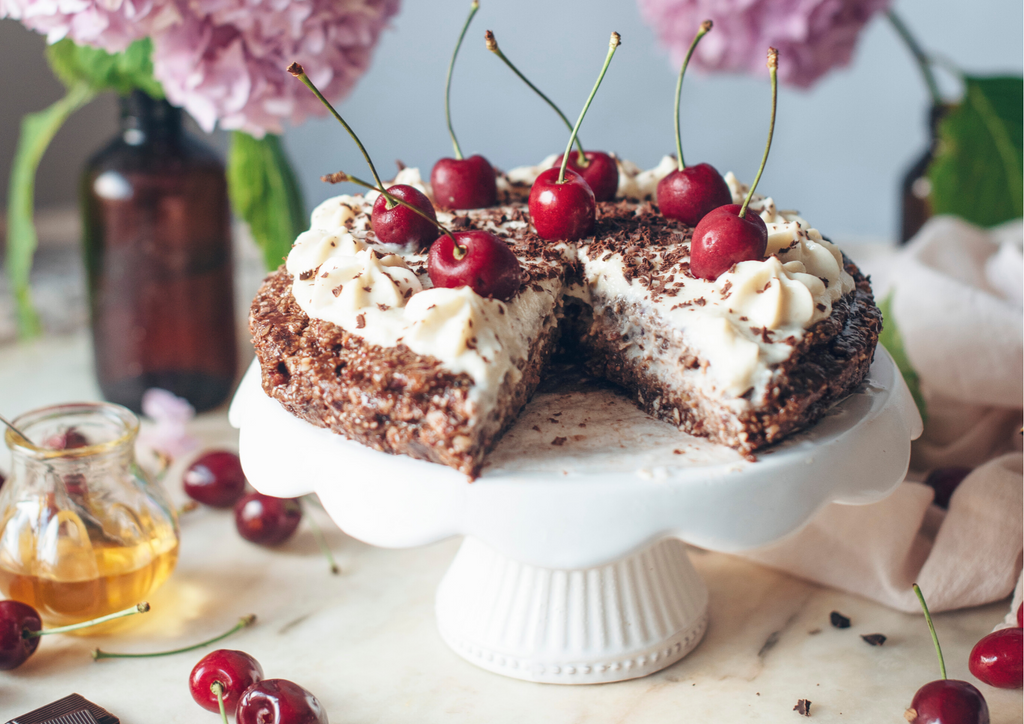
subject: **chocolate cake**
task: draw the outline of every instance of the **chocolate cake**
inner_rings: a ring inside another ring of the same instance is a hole
[[[502,206],[458,214],[438,213],[439,220],[454,229],[486,228],[505,240],[520,260],[524,277],[519,293],[507,302],[481,297],[468,289],[431,289],[423,252],[396,253],[376,246],[368,215],[374,196],[332,198],[314,211],[310,230],[299,236],[285,265],[268,277],[253,303],[250,322],[265,391],[296,416],[381,451],[434,461],[476,477],[488,453],[532,395],[554,350],[561,346],[591,370],[629,389],[643,409],[693,434],[707,437],[748,455],[810,424],[863,380],[870,365],[882,322],[867,280],[837,249],[795,213],[779,212],[771,199],[756,196],[749,206],[769,224],[767,259],[738,264],[713,282],[688,274],[690,228],[661,216],[649,201],[654,184],[673,164],[664,163],[648,173],[622,163],[619,200],[600,204],[593,236],[573,244],[544,242],[531,231],[522,195],[536,167],[518,170],[501,179]],[[395,180],[429,190],[412,168]],[[727,179],[735,198],[747,192],[730,174]]]

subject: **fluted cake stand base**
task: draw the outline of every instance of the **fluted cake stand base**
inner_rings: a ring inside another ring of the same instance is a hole
[[[865,504],[884,498],[900,483],[909,463],[910,440],[920,434],[922,421],[890,356],[880,346],[867,380],[859,390],[834,407],[814,426],[759,454],[757,461],[745,460],[734,451],[679,432],[675,427],[647,416],[617,390],[595,381],[570,381],[539,391],[490,455],[479,479],[471,484],[452,468],[377,452],[292,416],[261,390],[259,366],[254,363],[243,380],[230,409],[230,422],[239,429],[239,454],[249,483],[265,494],[288,498],[315,492],[337,525],[351,536],[380,547],[417,547],[459,534],[467,537],[437,594],[437,616],[442,637],[460,655],[484,668],[512,677],[552,683],[597,683],[640,677],[672,664],[698,645],[708,622],[708,594],[688,560],[684,542],[717,551],[738,551],[772,543],[804,526],[826,503]]]

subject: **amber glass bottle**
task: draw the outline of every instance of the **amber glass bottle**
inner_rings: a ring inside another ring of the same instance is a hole
[[[906,244],[933,214],[929,199],[932,186],[926,172],[932,161],[939,142],[938,125],[951,107],[944,105],[933,105],[929,112],[929,138],[927,148],[904,175],[901,184],[901,215],[900,244]]]
[[[101,391],[109,399],[139,412],[143,392],[152,386],[166,389],[188,400],[199,411],[222,404],[232,389],[237,365],[233,302],[233,283],[229,207],[224,168],[216,154],[183,129],[181,110],[138,91],[121,99],[121,133],[87,163],[82,182],[83,230],[96,370]]]

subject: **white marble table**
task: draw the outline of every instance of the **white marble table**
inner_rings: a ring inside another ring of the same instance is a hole
[[[924,619],[793,578],[727,555],[695,552],[692,560],[710,588],[713,615],[707,637],[693,653],[672,667],[644,679],[608,685],[568,687],[526,683],[490,674],[465,662],[443,644],[434,627],[433,593],[459,542],[452,540],[421,549],[396,551],[371,548],[339,532],[315,509],[344,572],[331,577],[307,526],[280,549],[263,549],[238,538],[229,513],[201,510],[183,517],[181,558],[176,574],[151,600],[153,611],[119,636],[90,638],[65,636],[44,640],[35,656],[15,672],[0,672],[0,722],[75,690],[111,710],[127,724],[216,722],[217,717],[198,708],[187,693],[187,677],[202,651],[160,659],[91,661],[89,650],[147,651],[179,646],[227,630],[242,614],[257,613],[259,623],[220,645],[248,651],[261,661],[268,677],[290,678],[316,693],[334,722],[430,723],[711,722],[803,722],[793,708],[799,698],[812,700],[811,719],[823,722],[899,722],[917,687],[939,675]],[[37,405],[96,397],[85,335],[49,339],[24,347],[0,347],[0,410],[15,415]],[[1004,615],[1005,603],[937,616],[936,621],[951,677],[972,680],[966,665],[970,647]],[[1000,691],[975,682],[987,697],[995,724],[1023,721],[1021,691]],[[222,412],[201,417],[194,426],[206,445],[232,446],[237,438]],[[828,624],[833,609],[853,619],[852,628],[838,631]],[[167,478],[173,496],[181,502],[180,462]],[[868,646],[859,636],[879,632],[889,637],[883,647]]]

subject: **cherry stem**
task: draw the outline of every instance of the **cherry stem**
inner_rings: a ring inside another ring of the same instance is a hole
[[[918,584],[913,583],[913,589],[923,609],[925,618],[929,628],[933,642],[939,661],[941,676],[944,681],[948,678],[944,661],[937,635],[931,615],[922,592]]]
[[[306,512],[305,518],[307,519],[315,539],[323,554],[326,558],[329,564],[331,573],[338,576],[340,569],[335,560],[321,528],[312,515]]]
[[[353,130],[325,97],[321,93],[308,77],[300,64],[294,62],[288,67],[287,71],[307,86],[341,124],[355,142],[367,163],[379,190],[383,192],[384,186],[367,151]]]
[[[472,20],[479,8],[479,4],[478,0],[472,0],[470,11],[458,39],[448,68],[446,80],[445,99],[445,111],[447,124],[450,136],[453,143],[454,151],[456,159],[462,160],[463,156],[452,125],[449,100],[452,75],[457,55],[470,25]]]
[[[435,226],[445,235],[449,236],[455,245],[457,251],[461,248],[464,255],[466,249],[462,249],[451,232],[444,226],[411,204],[392,195],[386,191],[382,191],[372,184],[343,172],[339,171],[328,175],[321,176],[321,181],[333,184],[345,182],[350,182],[371,190],[377,190],[391,203],[406,207]],[[456,257],[462,259],[461,255]]]
[[[778,51],[774,48],[769,48],[767,65],[770,73],[772,96],[772,106],[768,136],[766,145],[759,169],[738,213],[739,218],[744,218],[747,207],[752,197],[763,172],[770,150],[776,118],[777,96],[777,77]]]
[[[214,693],[217,698],[219,708],[222,718],[223,724],[228,724],[228,721],[223,698],[224,688],[222,682],[215,680],[210,687],[211,692]]]
[[[683,78],[689,62],[701,38],[713,28],[713,23],[710,19],[702,22],[701,26],[690,45],[681,67],[678,77],[675,95],[675,124],[674,122],[678,170],[681,171],[685,169],[681,140],[680,119],[680,103]]]
[[[894,10],[890,9],[886,13],[890,22],[911,53],[921,72],[932,100],[933,105],[938,106],[943,105],[943,100],[939,90],[938,85],[931,67],[932,59],[925,53],[904,22]]]
[[[187,502],[177,511],[179,516],[182,516],[188,513],[190,513],[198,509],[201,505],[196,501],[192,500]]]
[[[566,149],[564,153],[557,180],[558,185],[564,183],[566,169],[573,143],[584,118],[609,66],[613,56],[621,43],[621,36],[616,32],[612,32],[609,44],[609,50],[598,78],[591,92],[571,133]]]
[[[241,617],[236,625],[226,632],[215,637],[193,645],[172,650],[152,653],[135,654],[115,653],[105,652],[99,649],[94,649],[91,654],[94,660],[98,660],[110,658],[152,658],[184,653],[208,646],[226,638],[237,632],[254,624],[256,620],[254,613]]]
[[[150,605],[146,602],[142,602],[128,609],[97,618],[89,621],[65,626],[36,631],[23,630],[22,637],[27,639],[45,635],[65,633],[85,628],[94,626],[114,620],[134,615],[140,613],[147,613],[150,609]]]
[[[500,59],[531,89],[553,109],[571,132],[573,125],[556,104],[521,73],[518,69],[502,52],[492,31],[487,30],[485,34],[486,47]],[[589,165],[589,161],[585,158],[583,145],[577,135],[576,141],[579,159],[576,165],[585,168]]]

